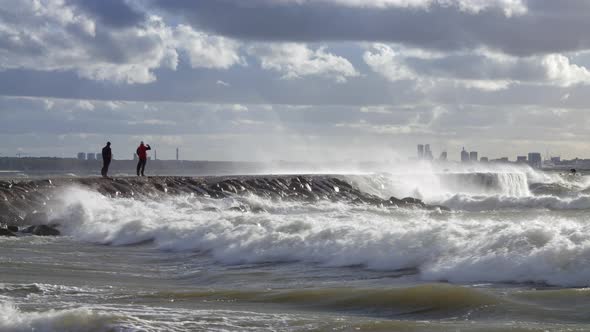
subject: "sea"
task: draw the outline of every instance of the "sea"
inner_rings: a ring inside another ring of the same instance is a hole
[[[58,237],[22,236],[14,238],[0,237],[0,331],[469,331],[590,331],[590,175],[534,170],[526,166],[426,168],[338,175],[364,191],[384,198],[413,196],[427,203],[447,206],[451,211],[376,206],[334,201],[285,201],[268,199],[255,194],[215,199],[192,195],[162,195],[156,199],[111,197],[81,186],[60,188],[59,199],[51,208],[52,217],[62,220]],[[255,213],[230,209],[238,204],[262,207]]]

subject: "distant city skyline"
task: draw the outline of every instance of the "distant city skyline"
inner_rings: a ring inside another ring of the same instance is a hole
[[[415,159],[420,160],[430,160],[434,161],[438,160],[464,162],[462,154],[464,151],[467,161],[481,161],[482,158],[491,161],[503,159],[513,162],[520,162],[518,161],[528,162],[532,153],[540,155],[542,161],[566,160],[569,158],[563,158],[559,155],[545,154],[539,152],[524,152],[513,156],[507,155],[503,155],[490,157],[484,153],[482,154],[478,151],[468,149],[464,146],[457,152],[457,158],[453,158],[453,153],[446,150],[437,151],[433,151],[429,143],[424,144],[417,144],[417,154],[407,156],[409,160]],[[13,155],[5,154],[0,153],[0,157],[30,157],[69,158],[85,160],[99,160],[101,157],[101,152],[86,152],[80,151],[71,156],[58,156],[42,155],[36,156],[25,153],[17,153]],[[171,160],[201,160],[199,159],[184,159],[180,158],[180,147],[173,148],[175,155],[171,158],[166,158],[162,159],[157,157],[157,150],[151,151],[154,159]],[[138,159],[134,152],[129,158],[122,157],[120,160],[131,160]],[[575,156],[568,159],[590,159],[590,158]],[[358,160],[361,161],[378,161],[376,160]],[[277,160],[265,160],[268,161],[279,161]],[[296,160],[284,160],[287,161],[298,161]],[[346,161],[344,160],[332,160],[335,161]],[[238,160],[228,160],[231,161],[240,161]],[[434,157],[436,153],[438,157]]]
[[[589,0],[552,1],[399,0],[251,0],[245,7],[242,0],[206,1],[170,0],[140,1],[10,0],[0,3],[0,155],[71,157],[78,152],[99,151],[106,141],[112,141],[115,158],[128,158],[142,139],[158,149],[158,159],[175,159],[175,149],[180,146],[183,158],[194,160],[297,160],[306,161],[403,159],[415,153],[415,144],[430,142],[435,160],[446,149],[450,160],[457,160],[462,145],[491,159],[506,156],[512,159],[532,151],[569,158],[590,156],[590,112],[590,39]]]

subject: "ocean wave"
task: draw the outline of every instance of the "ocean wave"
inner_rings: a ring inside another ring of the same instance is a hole
[[[467,310],[489,305],[499,304],[504,300],[484,291],[472,288],[442,284],[425,284],[423,285],[400,288],[377,289],[341,288],[254,291],[238,290],[220,290],[177,292],[162,292],[147,294],[140,294],[139,297],[156,298],[163,298],[171,300],[194,300],[222,302],[248,302],[273,303],[299,306],[314,309],[322,309],[338,311],[370,311],[374,313],[384,313],[398,315],[416,313],[447,314],[454,311]]]
[[[590,209],[590,195],[583,195],[575,197],[561,197],[549,195],[519,197],[509,196],[475,196],[459,194],[438,203],[448,207],[454,210],[473,211],[489,211],[507,209],[539,209],[562,210],[583,210]]]
[[[208,199],[199,197],[177,196],[159,200],[144,200],[107,197],[85,189],[73,188],[62,195],[62,206],[53,210],[53,217],[60,220],[63,233],[79,240],[112,245],[125,245],[150,241],[160,250],[173,251],[197,251],[206,253],[222,264],[246,264],[268,262],[303,262],[320,264],[324,266],[361,266],[367,269],[380,270],[415,269],[422,280],[444,280],[454,282],[531,282],[567,286],[584,286],[589,285],[590,273],[586,258],[590,255],[590,227],[583,212],[565,215],[561,211],[531,214],[525,210],[476,214],[464,212],[445,213],[438,211],[410,210],[402,209],[392,210],[371,206],[357,206],[338,202],[322,201],[311,204],[266,200],[259,197],[252,198],[266,209],[264,213],[244,213],[230,208],[243,202],[232,199]]]
[[[473,196],[488,196],[521,197],[542,196],[575,197],[586,194],[590,194],[590,177],[565,175],[554,172],[546,172],[535,170],[529,167],[513,167],[496,168],[492,167],[473,170],[456,169],[452,170],[419,170],[415,172],[393,173],[383,173],[371,175],[350,175],[346,177],[356,186],[368,193],[382,197],[403,197],[407,196],[420,198],[428,202],[440,202],[456,195]]]
[[[382,197],[414,197],[430,201],[439,201],[455,194],[478,195],[502,195],[518,197],[531,196],[527,174],[523,172],[467,172],[463,173],[449,172],[430,173],[378,174],[370,176],[360,175],[347,177],[353,184],[365,192]]]
[[[41,296],[52,295],[80,295],[95,294],[102,291],[98,289],[81,287],[40,283],[22,284],[4,283],[0,283],[0,295],[17,296],[28,296],[37,295]]]
[[[43,312],[25,312],[20,310],[9,301],[0,302],[0,331],[18,332],[22,331],[59,332],[67,331],[76,332],[101,332],[116,331],[115,327],[119,317],[113,314],[99,313],[89,309],[83,308],[59,310],[50,310]]]

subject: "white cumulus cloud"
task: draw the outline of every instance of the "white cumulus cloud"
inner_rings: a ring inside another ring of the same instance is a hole
[[[250,48],[249,52],[260,59],[261,67],[266,70],[271,70],[281,73],[284,79],[294,79],[309,76],[315,76],[328,78],[340,83],[346,82],[348,78],[360,75],[354,67],[346,58],[327,52],[325,47],[314,49],[309,48],[306,44],[298,43],[278,43],[276,44],[257,45]]]
[[[212,36],[196,31],[186,25],[170,26],[160,16],[148,15],[146,19],[136,25],[121,30],[101,25],[69,2],[61,0],[1,0],[0,5],[0,70],[13,69],[23,69],[45,71],[75,71],[80,77],[92,80],[121,82],[131,84],[152,82],[156,80],[155,70],[161,68],[176,69],[179,61],[178,51],[185,51],[192,67],[217,68],[226,69],[242,61],[237,52],[238,46],[237,42],[221,37]]]
[[[193,68],[201,67],[206,68],[215,68],[226,69],[236,64],[244,64],[245,62],[240,56],[238,52],[239,48],[239,43],[230,39],[222,37],[208,35],[202,32],[196,31],[191,27],[186,25],[179,25],[175,31],[176,47],[186,52],[190,60],[190,63]]]
[[[547,86],[564,87],[590,84],[590,72],[586,67],[572,63],[566,55],[560,54],[539,55],[524,57],[517,57],[495,52],[485,49],[480,49],[445,53],[441,52],[435,53],[382,44],[373,44],[363,55],[364,62],[376,73],[392,82],[404,80],[414,81],[419,88],[431,88],[441,84],[451,86],[490,91],[506,89],[513,84],[543,85]]]

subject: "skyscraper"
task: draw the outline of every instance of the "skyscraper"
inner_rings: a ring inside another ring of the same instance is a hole
[[[528,161],[530,166],[534,168],[541,168],[542,164],[542,158],[540,153],[534,152],[530,152],[532,153],[528,153]]]
[[[441,161],[446,161],[447,159],[447,152],[445,151],[443,151],[440,156],[439,159]]]
[[[470,160],[469,157],[469,153],[465,150],[464,146],[461,152],[461,161],[464,162],[468,162]]]
[[[478,152],[476,151],[471,151],[469,154],[469,160],[472,161],[477,162],[478,160]]]

